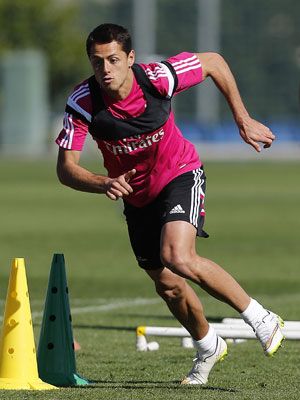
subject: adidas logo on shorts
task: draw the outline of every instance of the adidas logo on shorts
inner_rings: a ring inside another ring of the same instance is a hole
[[[180,204],[179,204],[174,207],[173,208],[169,213],[170,214],[181,213],[185,213],[185,212]]]

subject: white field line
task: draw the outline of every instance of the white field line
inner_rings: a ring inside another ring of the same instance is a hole
[[[158,298],[152,298],[148,299],[138,298],[132,299],[117,299],[111,302],[105,304],[95,305],[90,305],[79,307],[71,307],[71,315],[78,315],[86,313],[93,313],[102,312],[134,306],[142,306],[146,305],[157,304],[162,301]],[[32,320],[43,316],[43,312],[31,312]],[[94,299],[95,302],[104,300],[102,299]],[[0,321],[3,321],[3,317],[1,315]]]
[[[125,308],[129,306],[140,306],[160,303],[162,301],[158,298],[156,299],[152,299],[134,298],[136,299],[126,300],[121,300],[114,302],[106,304],[94,306],[74,307],[71,308],[71,313],[75,315],[75,314],[90,313],[97,312],[108,311],[116,309]]]

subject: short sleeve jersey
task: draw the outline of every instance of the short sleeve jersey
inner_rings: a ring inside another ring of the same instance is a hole
[[[105,167],[110,177],[116,177],[134,168],[138,171],[131,179],[130,184],[133,189],[133,193],[126,197],[126,201],[135,206],[142,207],[153,201],[165,186],[176,177],[184,173],[200,167],[202,164],[195,149],[194,145],[184,138],[181,132],[175,123],[172,110],[168,119],[163,126],[155,131],[118,140],[102,140],[94,138],[99,149],[102,153]],[[175,78],[166,64],[157,62],[146,64],[140,64],[152,84],[161,95],[169,98],[203,81],[201,64],[194,53],[183,52],[166,60],[171,65],[176,74],[178,83],[174,92]],[[67,100],[68,110],[72,109],[77,112],[65,112],[63,124],[63,128],[55,142],[66,150],[82,151],[89,128],[89,123],[92,118],[92,104],[88,81],[86,80],[77,86]],[[102,91],[103,99],[108,111],[115,117],[123,119],[139,116],[147,106],[143,92],[135,78],[131,91],[125,99],[117,101],[109,97]]]

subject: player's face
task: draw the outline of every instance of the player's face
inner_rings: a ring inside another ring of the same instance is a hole
[[[128,55],[123,50],[120,44],[113,40],[112,42],[104,44],[94,44],[91,49],[90,57],[90,61],[97,81],[105,92],[114,97],[119,97],[123,98],[127,96],[131,90],[132,80],[132,71],[130,67],[134,64],[134,51],[132,50]]]

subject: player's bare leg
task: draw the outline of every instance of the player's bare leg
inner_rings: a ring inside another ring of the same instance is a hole
[[[197,255],[195,247],[196,229],[190,224],[184,221],[175,221],[164,224],[162,233],[161,256],[163,263],[175,273],[194,282],[200,286],[211,295],[235,308],[238,312],[242,312],[246,309],[250,302],[250,298],[233,277],[214,262],[210,260]]]
[[[225,271],[218,265],[212,261],[197,255],[195,248],[196,229],[189,223],[182,221],[174,221],[165,224],[162,231],[161,242],[161,257],[162,261],[166,267],[183,278],[189,279],[197,284],[210,294],[220,300],[227,303],[239,312],[244,319],[254,330],[263,347],[264,351],[266,355],[273,355],[279,347],[284,337],[281,331],[282,321],[277,315],[267,310],[254,300],[250,298],[244,290],[230,274]],[[217,336],[211,326],[205,336],[200,336],[202,340],[194,340],[195,346],[198,349],[196,361],[192,369],[183,382],[185,384],[205,384],[211,369],[217,361],[221,360],[227,353],[227,347],[225,342]],[[183,309],[179,308],[176,312],[180,314]],[[200,325],[203,317],[197,321]],[[189,292],[183,291],[183,296]],[[197,320],[196,314],[192,318]]]
[[[194,339],[198,340],[203,338],[207,334],[209,327],[208,323],[204,315],[202,304],[194,291],[187,283],[184,278],[180,277],[165,267],[158,270],[150,270],[146,271],[153,281],[154,281],[157,293],[164,299],[170,311],[175,317],[189,332]]]
[[[190,333],[194,341],[195,346],[197,349],[197,359],[192,369],[186,378],[181,382],[184,384],[206,384],[210,371],[217,361],[221,360],[227,355],[227,346],[224,340],[217,336],[213,328],[210,327],[204,315],[202,304],[192,288],[187,283],[184,279],[166,268],[157,270],[148,270],[147,273],[151,277],[155,284],[157,293],[164,299],[171,312],[175,317]],[[205,361],[203,363],[203,357],[205,357]]]

